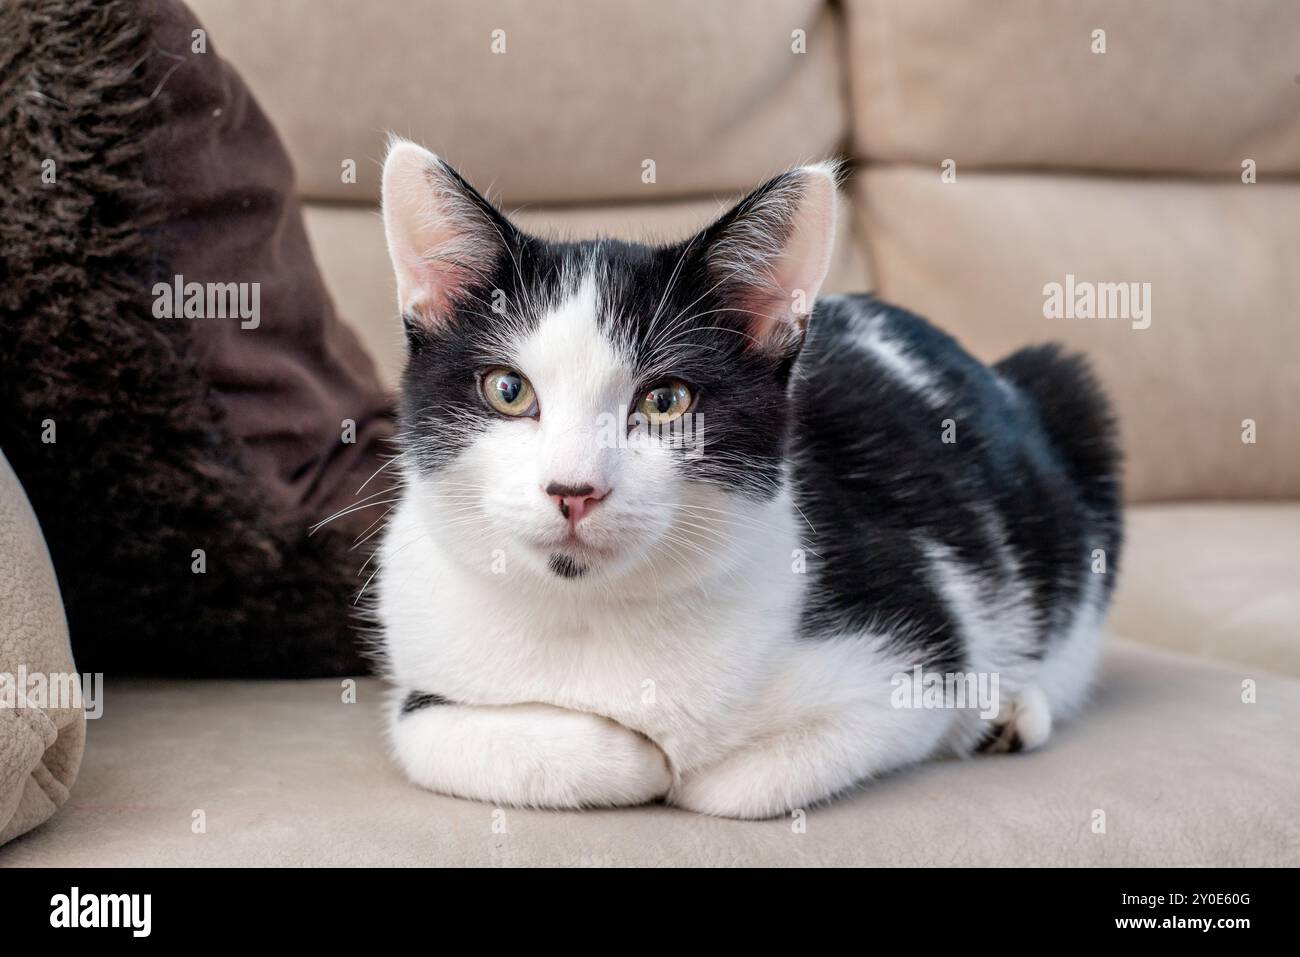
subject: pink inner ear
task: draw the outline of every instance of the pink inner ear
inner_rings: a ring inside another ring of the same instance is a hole
[[[731,285],[736,309],[742,310],[753,348],[782,352],[801,341],[819,289],[829,268],[835,228],[835,188],[833,175],[826,167],[806,167],[783,177],[780,183],[731,224],[721,242],[714,268],[736,276]]]
[[[452,315],[455,298],[464,293],[466,271],[435,260],[430,260],[411,252],[403,256],[403,262],[399,269],[405,274],[408,291],[403,295],[399,283],[399,299],[403,313],[413,315],[425,325],[430,327],[446,320]]]
[[[452,315],[455,300],[464,294],[474,275],[474,269],[453,257],[472,253],[471,245],[451,227],[450,219],[435,209],[420,210],[419,216],[424,222],[416,224],[413,230],[404,234],[391,250],[398,279],[399,302],[404,313],[412,314],[429,326],[445,321]]]
[[[782,351],[800,342],[805,332],[808,316],[794,311],[792,297],[783,290],[759,287],[748,287],[741,290],[736,298],[738,308],[746,321],[746,331],[751,338],[746,347],[762,351]]]
[[[474,280],[490,270],[500,247],[499,237],[478,203],[484,202],[434,155],[412,143],[397,143],[386,158],[383,179],[383,209],[388,246],[395,273],[400,310],[429,326],[449,320],[456,300],[462,297]]]

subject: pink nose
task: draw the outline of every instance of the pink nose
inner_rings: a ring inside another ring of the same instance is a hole
[[[575,526],[601,501],[605,498],[609,490],[597,488],[589,484],[575,486],[552,482],[545,487],[545,494],[556,502],[561,513],[569,522],[571,526]]]

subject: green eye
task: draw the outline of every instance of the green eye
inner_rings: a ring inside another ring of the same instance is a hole
[[[531,414],[535,406],[534,390],[528,380],[516,371],[506,368],[495,368],[490,370],[483,376],[481,388],[484,396],[492,408],[504,415],[518,417]]]
[[[679,380],[671,380],[647,390],[641,394],[633,409],[634,413],[641,414],[650,425],[661,425],[679,419],[689,408],[692,401],[692,394],[689,387]]]

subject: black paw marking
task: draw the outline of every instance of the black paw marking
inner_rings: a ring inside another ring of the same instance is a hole
[[[400,714],[404,716],[429,707],[450,704],[448,700],[440,695],[433,693],[414,691],[409,693],[402,704]]]
[[[1011,723],[1003,725],[993,726],[986,729],[984,736],[976,747],[977,753],[1019,753],[1023,748],[1023,743],[1018,732]]]

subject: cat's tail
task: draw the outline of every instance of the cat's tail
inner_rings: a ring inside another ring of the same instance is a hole
[[[1065,353],[1060,345],[1048,344],[1024,348],[996,363],[994,369],[1029,396],[1036,404],[1042,424],[1051,442],[1077,483],[1082,497],[1098,518],[1118,523],[1122,489],[1121,481],[1122,459],[1117,424],[1112,408],[1088,361],[1081,355]]]

